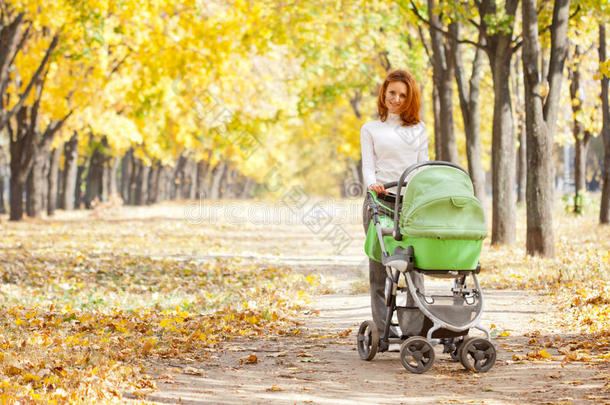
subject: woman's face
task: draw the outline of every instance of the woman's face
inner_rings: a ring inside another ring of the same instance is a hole
[[[400,81],[389,82],[385,95],[385,104],[388,109],[390,113],[398,113],[401,109],[406,100],[407,94],[407,89],[406,84]]]

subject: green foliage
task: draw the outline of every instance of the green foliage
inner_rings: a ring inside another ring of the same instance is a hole
[[[563,203],[565,212],[568,213],[572,213],[578,215],[582,215],[589,211],[597,206],[598,200],[591,198],[589,193],[583,190],[579,190],[576,194],[564,194],[561,199]]]
[[[493,14],[487,14],[483,17],[485,22],[488,26],[488,31],[490,35],[494,35],[499,33],[506,35],[512,33],[514,22],[514,16],[506,15],[504,9],[500,9],[497,13]]]

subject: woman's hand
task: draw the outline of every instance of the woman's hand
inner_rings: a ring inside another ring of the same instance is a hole
[[[383,184],[377,182],[370,185],[369,184],[369,189],[378,193],[386,193],[386,191],[383,185]]]

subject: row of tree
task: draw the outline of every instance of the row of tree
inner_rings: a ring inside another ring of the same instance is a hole
[[[160,1],[126,0],[119,4],[105,0],[82,2],[60,0],[49,5],[39,0],[8,0],[0,4],[0,136],[7,136],[10,159],[10,219],[17,220],[59,208],[88,207],[115,194],[131,205],[176,198],[250,197],[270,182],[287,185],[298,181],[312,192],[321,192],[349,177],[343,195],[353,196],[354,179],[361,179],[358,127],[374,116],[377,89],[386,73],[394,67],[406,67],[414,73],[432,102],[425,104],[425,115],[433,115],[432,143],[436,159],[467,163],[477,195],[485,199],[485,170],[492,173],[492,244],[512,243],[515,238],[515,184],[527,185],[528,253],[552,256],[553,144],[561,127],[574,127],[577,194],[584,188],[584,165],[589,140],[600,132],[605,146],[600,222],[608,223],[610,154],[605,24],[610,10],[594,1],[571,4],[568,0],[547,2],[478,0],[474,2],[416,0],[332,2],[316,0],[285,7],[282,2]],[[594,69],[599,76],[600,97],[584,97]],[[570,95],[561,95],[566,63]],[[594,32],[599,47],[594,59],[589,44]],[[561,119],[567,107],[573,119]],[[495,102],[481,102],[481,94]]]
[[[565,64],[571,48],[567,33],[570,22],[578,17],[572,28],[576,32],[591,29],[583,25],[593,22],[592,14],[599,17],[599,65],[602,72],[605,62],[605,20],[608,10],[598,4],[575,4],[571,10],[569,0],[538,3],[532,0],[522,0],[521,5],[521,35],[515,35],[514,25],[518,18],[519,0],[507,0],[502,6],[494,0],[474,1],[472,5],[438,4],[433,0],[427,0],[427,18],[413,0],[402,4],[429,27],[430,61],[433,66],[436,154],[443,160],[458,162],[453,121],[453,79],[457,87],[467,143],[466,147],[469,169],[477,195],[482,199],[483,181],[480,153],[479,83],[483,54],[487,55],[492,78],[494,99],[491,154],[493,191],[492,244],[512,243],[515,239],[515,208],[516,142],[512,96],[519,89],[518,64],[513,64],[514,55],[521,54],[525,130],[519,138],[520,173],[527,176],[518,182],[526,185],[527,221],[527,250],[529,254],[554,255],[552,224],[553,190],[553,139],[555,134]],[[574,43],[570,62],[571,92],[576,147],[575,186],[577,195],[584,190],[584,164],[592,129],[584,128],[583,117],[584,96],[580,82],[581,76],[582,48],[580,44]],[[607,223],[610,219],[609,149],[607,76],[602,73],[600,94],[603,125],[601,132],[605,147],[604,182],[601,201],[600,222]],[[467,80],[462,61],[462,48],[465,44],[475,48],[470,80]],[[465,24],[476,33],[476,40],[470,39],[464,29]]]
[[[56,209],[71,210],[78,208],[91,208],[114,197],[119,197],[123,203],[131,205],[142,205],[153,204],[161,201],[206,198],[214,199],[227,198],[251,198],[257,184],[223,161],[213,168],[202,159],[198,162],[186,156],[180,156],[175,166],[163,165],[159,161],[150,166],[141,159],[134,156],[134,149],[129,149],[121,159],[104,152],[103,144],[98,146],[89,158],[81,157],[79,162],[77,139],[75,134],[64,146],[53,149],[44,157],[38,156],[39,163],[32,165],[21,194],[22,201],[11,201],[11,214],[23,216],[23,210],[29,217],[40,218],[45,213],[49,216],[54,215]],[[6,213],[4,193],[0,191],[0,213]],[[0,190],[4,189],[4,175],[0,172]],[[10,193],[12,196],[15,190],[11,188]],[[4,152],[0,147],[0,157]]]

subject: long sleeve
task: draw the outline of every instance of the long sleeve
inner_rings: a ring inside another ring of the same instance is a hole
[[[428,141],[427,134],[424,126],[424,130],[422,133],[422,137],[421,141],[417,150],[417,163],[427,161],[429,160]]]
[[[365,128],[364,124],[361,129],[361,143],[362,163],[362,167],[363,179],[365,184],[367,188],[372,184],[376,182],[375,169],[375,156],[372,136],[369,131]]]

